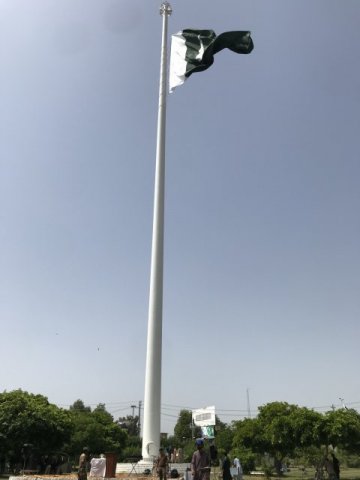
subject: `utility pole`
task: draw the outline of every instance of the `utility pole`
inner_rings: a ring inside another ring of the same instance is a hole
[[[139,437],[141,437],[141,413],[142,401],[139,401],[138,410],[138,416],[139,432]]]
[[[248,418],[251,418],[250,400],[249,395],[249,390],[247,387],[247,406],[248,414]]]
[[[137,405],[131,405],[132,411],[132,417],[134,417],[134,413],[136,406]]]

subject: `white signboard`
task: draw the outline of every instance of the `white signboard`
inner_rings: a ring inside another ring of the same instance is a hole
[[[193,410],[192,413],[192,419],[194,424],[201,427],[204,426],[213,426],[216,424],[215,413],[215,406],[209,406],[211,407],[206,407],[202,409]]]

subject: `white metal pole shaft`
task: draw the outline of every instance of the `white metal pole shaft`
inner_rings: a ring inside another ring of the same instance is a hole
[[[160,422],[161,388],[162,335],[163,278],[164,236],[164,204],[165,182],[165,144],[167,77],[167,29],[168,17],[172,11],[169,3],[165,2],[161,5],[160,12],[163,18],[160,75],[157,134],[156,157],[153,228],[150,283],[148,326],[147,349],[146,363],[143,428],[142,453],[143,461],[150,461],[157,454],[160,446]]]

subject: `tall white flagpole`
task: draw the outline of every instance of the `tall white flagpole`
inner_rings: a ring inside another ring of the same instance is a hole
[[[142,451],[143,461],[152,461],[154,456],[158,454],[160,443],[160,422],[161,388],[162,335],[163,278],[164,236],[164,203],[165,181],[165,138],[166,116],[167,74],[167,33],[168,17],[172,12],[170,4],[166,1],[161,4],[160,13],[162,17],[162,35],[158,113],[155,182],[151,264],[148,324],[147,351],[146,361],[144,407]]]

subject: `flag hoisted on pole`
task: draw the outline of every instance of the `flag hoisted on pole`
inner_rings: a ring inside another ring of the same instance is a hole
[[[216,35],[213,30],[203,30],[185,29],[172,36],[170,64],[169,85],[169,91],[171,92],[178,86],[184,83],[186,79],[193,73],[205,70],[213,64],[214,60],[214,55],[225,48],[229,49],[235,53],[248,54],[253,50],[253,42],[249,31],[231,31]]]
[[[158,453],[160,446],[160,417],[161,395],[162,339],[163,274],[164,240],[164,214],[165,176],[165,139],[166,117],[167,77],[167,43],[168,17],[173,12],[169,2],[164,1],[159,9],[162,16],[162,35],[160,73],[156,155],[153,225],[151,259],[147,346],[146,361],[144,407],[142,442],[142,463],[152,465],[153,459]],[[195,72],[207,69],[213,62],[213,55],[226,47],[237,53],[250,53],[253,48],[253,44],[249,32],[226,32],[218,36],[211,30],[193,30],[187,29],[174,36],[170,69],[170,90],[184,82],[186,78]]]
[[[167,77],[167,33],[168,17],[173,12],[169,3],[165,0],[159,9],[162,16],[162,37],[160,71],[159,97],[158,112],[156,156],[153,225],[150,280],[147,346],[145,380],[142,452],[143,461],[152,463],[153,459],[158,453],[160,445],[160,415],[161,393],[161,368],[162,346],[162,315],[163,291],[164,212],[165,170],[165,137],[166,115]]]

